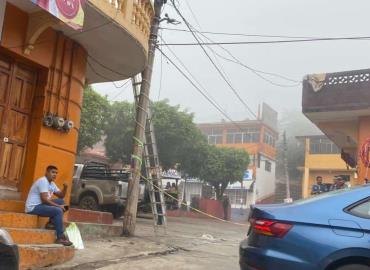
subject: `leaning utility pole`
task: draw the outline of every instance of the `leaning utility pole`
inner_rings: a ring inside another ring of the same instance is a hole
[[[289,175],[287,154],[288,150],[286,135],[286,133],[284,130],[283,137],[283,145],[284,161],[284,165],[286,184],[286,199],[283,201],[287,203],[293,202],[292,201],[290,189],[290,179]]]
[[[141,170],[145,133],[145,129],[147,120],[149,104],[149,97],[153,66],[155,57],[155,52],[158,36],[161,12],[163,6],[166,2],[166,0],[154,0],[154,8],[155,14],[152,22],[149,43],[148,59],[147,64],[142,74],[142,80],[138,105],[136,109],[136,125],[133,140],[133,153],[131,159],[132,170],[128,188],[128,196],[127,203],[124,215],[123,226],[123,230],[122,234],[125,236],[130,236],[134,235],[136,224],[137,207],[139,191],[139,183],[141,174]]]

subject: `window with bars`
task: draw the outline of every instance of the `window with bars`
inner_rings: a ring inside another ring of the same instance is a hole
[[[314,138],[310,139],[310,154],[340,154],[341,152],[340,150],[333,142],[326,138]]]
[[[208,142],[208,144],[213,144],[211,145],[218,144],[222,144],[223,142],[223,130],[220,128],[210,128],[202,131],[203,133],[207,138]]]
[[[266,160],[265,161],[265,171],[271,172],[272,165],[270,161]]]
[[[260,132],[261,131],[257,128],[249,128],[241,130],[235,129],[229,129],[227,130],[227,134],[226,143],[229,144],[241,144],[254,143],[259,142]]]
[[[264,143],[269,145],[273,147],[275,147],[275,140],[274,136],[270,133],[266,131],[265,130],[264,137]]]

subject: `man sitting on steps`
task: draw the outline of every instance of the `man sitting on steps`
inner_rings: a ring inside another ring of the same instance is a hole
[[[63,183],[63,191],[60,191],[54,182],[58,173],[58,168],[52,165],[49,165],[46,170],[45,176],[38,179],[32,186],[28,195],[25,207],[25,213],[50,218],[47,228],[50,228],[51,226],[55,227],[56,231],[56,236],[57,238],[56,243],[61,244],[65,246],[70,246],[73,244],[64,236],[63,215],[67,208],[63,200],[65,196],[67,189],[67,185]],[[59,198],[52,200],[53,195],[57,196]]]

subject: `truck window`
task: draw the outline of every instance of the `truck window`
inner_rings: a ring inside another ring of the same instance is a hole
[[[102,179],[106,179],[107,176],[106,171],[107,173],[107,169],[106,165],[98,163],[89,163],[85,164],[81,177],[84,178]]]

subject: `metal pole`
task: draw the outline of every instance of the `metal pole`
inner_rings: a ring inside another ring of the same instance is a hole
[[[284,131],[283,137],[284,155],[284,167],[285,171],[286,185],[286,202],[290,202],[291,200],[290,184],[290,180],[288,167],[287,152],[288,148],[287,145],[286,132]]]
[[[142,80],[138,105],[136,111],[136,124],[133,142],[133,153],[131,159],[132,170],[128,188],[128,196],[127,203],[124,215],[123,226],[123,230],[122,234],[125,236],[133,236],[135,231],[138,199],[139,191],[139,181],[140,181],[143,152],[146,121],[147,121],[147,113],[149,105],[149,98],[153,67],[155,56],[155,52],[159,29],[161,10],[166,0],[155,0],[154,5],[155,14],[152,23],[149,41],[148,62],[142,74]]]

